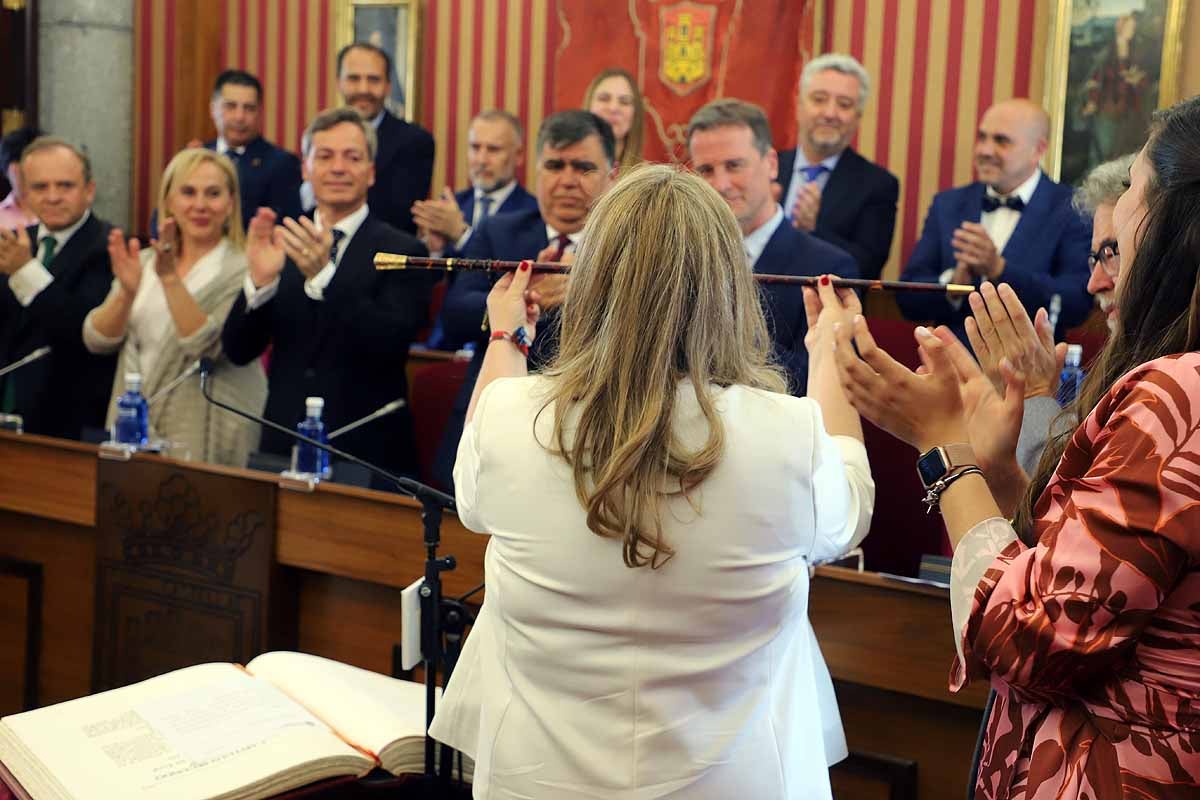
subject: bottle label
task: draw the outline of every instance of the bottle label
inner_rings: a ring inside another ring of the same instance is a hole
[[[118,406],[117,413],[118,417],[126,419],[136,419],[138,415],[138,409],[135,407],[126,407]]]

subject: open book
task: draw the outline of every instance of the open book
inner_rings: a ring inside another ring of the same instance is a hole
[[[315,656],[291,652],[271,652],[255,658],[245,668],[225,662],[192,666],[121,688],[0,719],[0,760],[34,800],[257,800],[329,778],[364,775],[378,766],[394,774],[422,772],[424,761],[425,697],[423,685],[396,679]],[[470,779],[472,765],[463,757],[464,778]]]

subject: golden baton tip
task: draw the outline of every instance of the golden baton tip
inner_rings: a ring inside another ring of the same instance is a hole
[[[408,265],[408,256],[380,252],[375,255],[374,262],[376,269],[406,269]]]

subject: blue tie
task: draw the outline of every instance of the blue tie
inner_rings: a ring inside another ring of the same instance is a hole
[[[344,231],[335,228],[331,231],[332,237],[332,241],[329,258],[329,262],[336,265],[337,261],[338,247],[340,242],[346,235]]]
[[[805,178],[805,182],[813,182],[823,174],[830,171],[824,164],[816,164],[802,167],[801,171]]]
[[[490,216],[491,210],[491,206],[494,201],[489,195],[481,195],[478,202],[480,206],[479,219],[481,222],[485,220]]]

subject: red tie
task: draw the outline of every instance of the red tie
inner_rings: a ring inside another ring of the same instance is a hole
[[[565,234],[561,234],[556,237],[554,241],[557,242],[557,249],[551,258],[551,262],[557,262],[561,259],[570,243],[571,243],[569,237]]]

